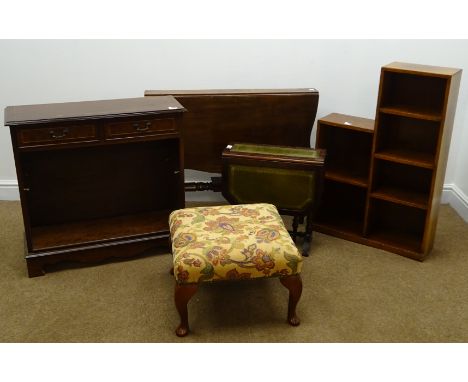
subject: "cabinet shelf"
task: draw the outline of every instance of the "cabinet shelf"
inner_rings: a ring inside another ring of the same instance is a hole
[[[421,209],[427,209],[431,186],[431,180],[434,172],[429,169],[378,159],[374,160],[374,174],[370,196],[373,198],[384,200],[403,205],[414,207]]]
[[[401,252],[406,253],[410,257],[414,257],[418,258],[421,256],[419,255],[421,248],[421,239],[419,235],[400,231],[395,229],[379,229],[371,233],[368,237],[369,241],[378,243],[382,245],[386,249],[393,250],[397,252]]]
[[[318,220],[313,224],[314,229],[321,232],[326,234],[330,234],[344,238],[352,240],[361,236],[362,236],[362,221],[352,219],[348,219],[336,217],[323,220]]]
[[[434,169],[434,155],[430,153],[420,152],[415,151],[406,149],[398,148],[388,148],[380,150],[374,154],[375,158],[393,162],[398,163],[411,165],[429,169]]]
[[[331,180],[342,183],[353,185],[360,187],[367,188],[368,184],[367,176],[362,175],[358,172],[354,171],[354,173],[343,169],[335,168],[327,168],[325,172],[325,178]]]
[[[386,200],[379,200],[371,199],[369,205],[370,217],[369,215],[370,224],[367,237],[371,242],[380,243],[384,249],[392,249],[398,253],[406,251],[415,253],[420,252],[424,231],[426,211],[421,209],[399,204],[395,204]],[[412,254],[410,257],[416,257]]]
[[[382,113],[393,115],[402,116],[411,118],[418,119],[433,121],[441,121],[443,117],[439,113],[428,110],[424,110],[419,108],[402,105],[391,105],[393,106],[380,107],[379,110]]]
[[[348,116],[332,114],[319,120],[317,127],[317,142],[319,147],[327,149],[327,160],[325,164],[325,184],[322,203],[319,207],[314,227],[320,232],[378,248],[421,261],[432,249],[436,230],[438,207],[441,195],[461,75],[461,69],[445,68],[395,62],[383,67],[381,72],[375,123],[366,122],[368,135],[356,129],[344,131],[361,124],[358,119]],[[366,138],[373,138],[371,144]]]
[[[340,238],[344,235],[362,235],[364,223],[364,215],[367,190],[359,186],[352,185],[333,181],[325,178],[323,196],[317,212],[315,221],[316,225],[321,227],[321,231],[325,233],[329,233],[333,230],[333,234],[340,232]]]
[[[170,211],[155,211],[143,213],[123,215],[116,217],[94,219],[67,223],[33,227],[31,229],[33,251],[39,251],[94,243],[141,236],[168,233],[168,219]]]
[[[366,188],[368,187],[368,180],[370,164],[373,134],[374,120],[341,114],[333,113],[323,118],[318,121],[316,147],[326,149],[327,151],[327,157],[325,165],[325,178],[340,183]]]
[[[428,195],[420,192],[388,186],[381,186],[369,195],[373,198],[383,200],[399,204],[417,208],[425,210],[428,206]]]

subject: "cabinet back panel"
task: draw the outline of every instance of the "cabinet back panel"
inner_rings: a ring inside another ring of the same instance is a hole
[[[382,160],[376,160],[376,172],[374,176],[375,181],[374,185],[374,189],[380,186],[393,187],[420,192],[429,195],[431,184],[432,174],[431,170],[395,163],[389,162]]]
[[[427,76],[421,76],[412,74],[389,72],[385,71],[384,74],[382,98],[381,106],[389,107],[396,106],[402,106],[414,108],[422,110],[430,110],[434,112],[442,113],[445,96],[446,80],[442,78]]]
[[[423,235],[425,219],[425,215],[424,211],[414,208],[400,205],[384,201],[376,200],[371,201],[371,219],[370,232],[381,230],[387,230],[400,232],[403,234],[410,234],[421,240]]]
[[[168,208],[176,203],[174,170],[178,170],[177,141],[172,140],[133,144],[113,145],[76,150],[71,149],[31,152],[26,153],[22,156],[27,192],[27,201],[30,213],[32,226],[36,226],[123,215]]]
[[[362,133],[332,126],[322,125],[319,139],[316,146],[327,150],[326,163],[326,167],[333,168],[348,169],[351,173],[359,172],[363,176],[367,177],[369,170],[373,135],[366,133]]]
[[[439,123],[428,121],[396,116],[381,114],[378,134],[377,139],[377,150],[384,149],[393,149],[391,148],[410,150],[420,152],[425,152],[429,154],[435,154],[437,143],[439,127]]]
[[[364,220],[364,215],[366,196],[366,190],[359,187],[354,186],[327,180],[324,181],[324,190],[318,214],[318,220],[323,220],[342,218],[355,220],[361,222]]]

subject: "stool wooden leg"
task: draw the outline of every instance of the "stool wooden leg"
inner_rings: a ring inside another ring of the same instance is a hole
[[[198,288],[198,284],[180,284],[176,283],[175,290],[175,304],[178,312],[180,316],[180,323],[176,330],[176,336],[182,337],[188,334],[189,330],[187,305],[192,296],[196,293]]]
[[[290,325],[297,326],[300,324],[300,321],[296,314],[296,307],[299,300],[301,296],[302,290],[302,281],[300,275],[296,274],[291,276],[280,278],[280,282],[289,290],[288,317],[287,319]]]

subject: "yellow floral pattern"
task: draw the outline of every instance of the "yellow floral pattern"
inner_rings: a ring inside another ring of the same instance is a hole
[[[302,257],[288,233],[278,212],[274,205],[263,203],[189,208],[173,211],[169,218],[174,266],[174,274],[178,283],[196,283],[204,281],[210,281],[232,279],[245,279],[262,277],[285,276],[300,273],[302,264]]]

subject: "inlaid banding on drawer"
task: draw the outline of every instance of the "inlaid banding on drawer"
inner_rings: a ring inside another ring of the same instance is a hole
[[[97,139],[97,130],[95,124],[84,124],[82,125],[66,125],[43,127],[35,127],[19,129],[17,134],[19,147],[35,146],[59,143],[71,143]]]
[[[161,119],[150,119],[130,120],[118,122],[113,122],[105,124],[105,132],[106,138],[112,139],[157,134],[169,131],[176,131],[176,124],[174,118],[163,118]]]

